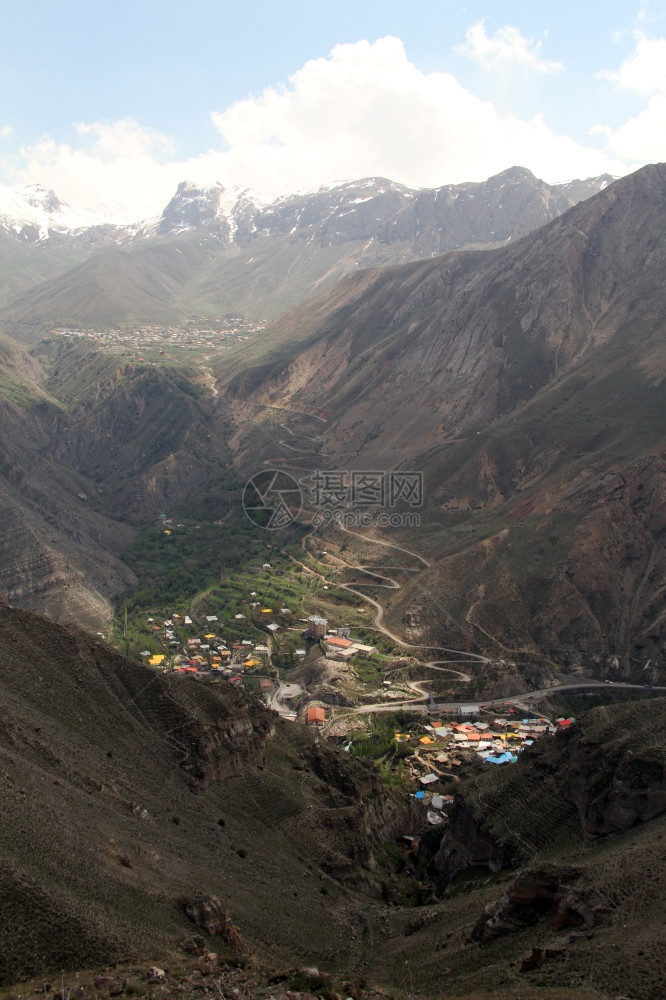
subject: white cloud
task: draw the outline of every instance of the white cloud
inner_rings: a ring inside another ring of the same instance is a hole
[[[8,125],[4,125],[6,126],[0,127],[0,138],[8,138],[12,136],[13,132],[12,126]]]
[[[15,184],[42,183],[52,188],[68,203],[116,221],[129,222],[157,213],[170,197],[181,177],[181,165],[163,161],[173,150],[172,140],[129,119],[125,119],[112,123],[79,123],[75,127],[82,140],[81,146],[76,148],[66,143],[57,143],[49,135],[20,150],[25,163],[13,178]]]
[[[656,95],[650,99],[646,108],[634,117],[615,129],[601,125],[595,125],[591,132],[605,134],[609,150],[618,157],[635,160],[642,163],[666,161],[666,95]]]
[[[467,28],[466,42],[457,48],[460,53],[479,63],[488,70],[504,70],[518,67],[540,73],[551,73],[564,69],[562,63],[543,59],[540,54],[541,43],[525,37],[517,28],[510,26],[501,27],[490,37],[486,32],[484,19]]]
[[[634,51],[622,64],[617,72],[605,72],[599,75],[614,83],[618,89],[634,93],[647,100],[646,106],[636,116],[614,129],[602,124],[595,125],[590,132],[605,134],[609,151],[619,157],[641,162],[666,161],[666,38],[648,38],[644,33],[637,33]]]
[[[467,180],[480,180],[513,164],[524,165],[548,180],[604,172],[624,173],[627,167],[550,130],[539,116],[530,121],[502,117],[494,106],[470,93],[448,72],[423,73],[408,61],[401,40],[389,37],[372,44],[365,42],[335,47],[329,58],[310,61],[280,89],[270,89],[212,116],[229,149],[224,163],[236,179],[244,177],[253,188],[264,189],[270,180],[273,193],[377,173],[418,187]]]
[[[288,87],[267,90],[259,97],[239,102],[223,112],[213,114],[213,121],[229,147],[226,163],[235,177],[247,176],[252,187],[264,187],[269,178],[273,194],[345,178],[379,174],[416,184],[441,182],[443,173],[465,169],[462,160],[474,152],[451,143],[443,161],[433,147],[439,144],[440,121],[460,128],[466,114],[465,105],[472,100],[484,115],[482,104],[464,91],[452,76],[440,72],[426,77],[407,61],[401,41],[387,37],[373,45],[367,42],[335,46],[329,58],[310,61],[290,78]]]
[[[644,97],[656,94],[666,95],[666,38],[649,38],[640,31],[636,36],[636,46],[630,57],[624,61],[618,72],[606,72],[600,75],[613,82],[621,89],[635,92]]]
[[[24,167],[12,177],[11,184],[44,182],[72,205],[125,220],[157,216],[182,180],[253,188],[269,197],[343,180],[378,174],[417,187],[484,179],[512,165],[523,165],[548,182],[606,172],[624,174],[637,158],[613,159],[598,149],[582,145],[550,129],[540,115],[526,121],[500,115],[494,105],[471,94],[449,72],[424,73],[408,61],[401,40],[389,36],[372,44],[366,41],[336,46],[328,57],[309,61],[284,84],[212,113],[212,120],[223,140],[222,147],[185,160],[176,158],[170,139],[129,120],[78,125],[81,145],[58,144],[49,136],[22,150]]]

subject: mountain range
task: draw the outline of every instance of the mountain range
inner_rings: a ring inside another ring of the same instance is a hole
[[[517,168],[483,184],[419,193],[376,179],[262,206],[249,194],[181,187],[160,220],[126,230],[100,225],[65,226],[62,206],[44,191],[32,191],[32,222],[9,222],[1,232],[0,452],[0,599],[1,982],[26,997],[243,995],[351,997],[442,996],[590,1000],[598,996],[658,1000],[664,995],[663,844],[666,797],[663,756],[666,701],[640,689],[637,703],[602,705],[500,769],[475,762],[445,788],[456,794],[446,822],[431,828],[415,799],[388,791],[375,768],[297,723],[286,722],[227,680],[154,672],[123,657],[94,634],[109,620],[115,598],[137,582],[124,555],[143,527],[187,509],[214,530],[226,558],[242,547],[242,484],[261,469],[288,471],[304,490],[300,521],[283,534],[244,524],[275,547],[296,539],[303,559],[316,555],[332,580],[381,603],[386,624],[406,641],[474,653],[474,690],[523,689],[539,676],[573,673],[650,685],[666,678],[666,164],[609,183],[607,178],[554,190]],[[54,326],[163,322],[228,313],[273,320],[248,342],[186,361],[48,332]],[[380,498],[362,508],[370,523],[354,524],[355,502],[326,508],[306,487],[315,478],[402,474],[422,477],[422,496],[395,501],[388,526],[379,525]],[[594,697],[611,702],[616,690],[601,684]],[[316,517],[332,509],[352,518],[347,522]],[[540,707],[555,718],[565,700]]]
[[[339,282],[278,318],[259,336],[215,362],[215,396],[206,389],[211,377],[195,364],[173,368],[119,358],[82,341],[48,338],[30,353],[7,339],[3,365],[3,504],[12,530],[3,534],[2,589],[14,601],[98,628],[110,612],[110,599],[133,580],[119,558],[138,525],[210,488],[223,489],[222,510],[231,511],[241,483],[268,462],[304,477],[314,469],[419,470],[426,484],[418,524],[393,530],[391,537],[422,554],[430,565],[384,596],[387,616],[407,639],[535,659],[567,671],[650,682],[663,678],[665,637],[662,604],[664,505],[664,166],[652,166],[614,183],[525,235],[489,249],[460,250],[381,268],[356,268]],[[490,190],[525,190],[525,172],[513,171],[485,186]],[[326,547],[364,545],[332,531]],[[91,287],[79,269],[81,299],[92,303]],[[350,194],[335,189],[320,194],[320,205]],[[410,199],[390,186],[379,197]],[[405,246],[398,241],[380,244],[401,255]],[[201,249],[201,229],[184,232]],[[309,243],[302,230],[282,238]],[[174,230],[157,240],[178,240]],[[41,292],[30,296],[37,310]]]
[[[453,252],[436,259],[350,275],[328,291],[277,320],[234,372],[219,368],[241,430],[239,453],[248,472],[263,461],[295,470],[316,466],[337,469],[413,469],[423,473],[425,495],[420,527],[396,533],[430,560],[430,567],[385,596],[392,620],[410,624],[406,634],[453,647],[466,640],[503,656],[512,648],[541,654],[569,669],[650,680],[664,668],[664,474],[664,364],[666,168],[660,164],[623,179],[520,240],[495,250]],[[291,429],[317,438],[317,449],[293,451],[298,442],[274,430],[292,410]]]
[[[54,193],[36,186],[16,192],[0,192],[0,323],[5,331],[23,342],[34,343],[52,327],[183,323],[192,315],[214,316],[242,315],[255,322],[272,318],[353,270],[433,256],[461,247],[502,245],[555,218],[575,203],[604,188],[612,180],[608,175],[554,186],[542,182],[524,168],[511,168],[483,183],[452,185],[436,189],[412,189],[378,177],[351,182],[265,204],[250,191],[225,190],[220,184],[204,190],[184,181],[159,219],[122,227],[104,224],[67,208]]]

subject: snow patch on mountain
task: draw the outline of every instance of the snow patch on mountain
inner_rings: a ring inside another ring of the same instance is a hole
[[[180,183],[174,196],[166,207],[160,220],[159,231],[163,233],[186,231],[214,221],[226,224],[227,238],[232,242],[237,230],[240,217],[251,211],[256,211],[262,208],[266,203],[257,193],[249,189],[235,188],[226,188],[220,183],[207,187],[200,187],[188,180]]]
[[[0,226],[19,235],[27,228],[37,228],[40,240],[48,239],[50,231],[61,232],[75,232],[105,224],[101,217],[72,208],[61,201],[53,191],[37,184],[33,184],[19,189],[14,189],[0,185]]]

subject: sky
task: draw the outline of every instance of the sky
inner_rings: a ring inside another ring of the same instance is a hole
[[[0,186],[15,187],[37,183],[53,189],[66,203],[120,223],[158,217],[181,181],[251,189],[267,199],[346,180],[378,175],[418,188],[482,180],[516,164],[550,183],[607,173],[619,177],[647,163],[666,160],[666,0],[607,0],[603,3],[562,0],[546,5],[530,0],[309,0],[303,3],[286,0],[61,0],[0,0]]]

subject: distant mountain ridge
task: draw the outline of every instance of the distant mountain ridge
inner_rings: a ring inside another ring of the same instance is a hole
[[[246,188],[225,188],[220,182],[204,187],[188,181],[182,181],[158,220],[138,220],[128,225],[114,223],[104,216],[74,208],[62,201],[54,191],[38,183],[14,189],[0,186],[0,228],[16,232],[38,225],[43,233],[47,230],[72,233],[104,224],[131,238],[138,230],[145,233],[156,227],[161,234],[178,230],[197,228],[217,220],[223,226],[229,227],[232,239],[236,231],[231,222],[241,217],[248,231],[270,230],[271,223],[279,228],[304,216],[325,215],[325,207],[331,208],[331,217],[351,214],[359,204],[371,202],[388,194],[403,200],[414,202],[418,210],[437,200],[445,211],[460,196],[474,198],[479,194],[490,204],[494,192],[509,186],[532,185],[545,201],[571,205],[602,189],[614,179],[609,175],[552,185],[539,181],[526,168],[512,167],[486,181],[447,185],[439,188],[413,188],[379,177],[374,177],[323,186],[308,192],[284,196],[271,201]]]
[[[613,179],[608,176],[550,186],[523,168],[513,167],[483,182],[416,190],[383,178],[367,178],[281,198],[268,204],[249,190],[181,183],[160,218],[121,228],[78,215],[43,188],[0,197],[0,326],[21,341],[35,342],[49,327],[72,325],[124,325],[128,323],[180,323],[189,315],[242,314],[255,321],[273,318],[351,271],[435,256],[457,248],[501,246],[553,220],[577,202],[603,189]]]

